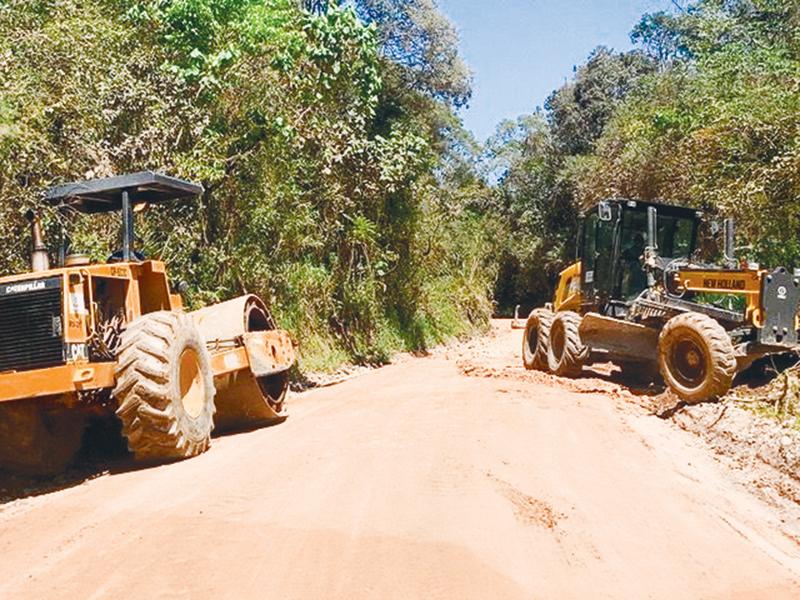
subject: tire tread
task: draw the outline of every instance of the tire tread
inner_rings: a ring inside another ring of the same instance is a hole
[[[697,402],[719,398],[728,392],[737,371],[737,363],[732,342],[726,330],[714,319],[701,313],[687,312],[674,317],[668,321],[662,330],[659,339],[659,367],[664,380],[675,393],[687,402]],[[680,339],[680,330],[691,330],[703,339],[709,351],[711,366],[706,382],[693,393],[686,393],[672,384],[673,378],[669,372],[667,355],[675,338]]]
[[[571,311],[564,311],[556,314],[550,329],[558,321],[563,323],[565,336],[563,355],[557,358],[552,351],[548,351],[548,360],[550,369],[554,374],[565,377],[576,377],[580,375],[586,358],[587,349],[580,339],[579,329],[583,318],[578,313]]]
[[[190,317],[182,313],[162,311],[148,314],[138,319],[123,331],[117,357],[116,382],[113,394],[117,401],[116,413],[122,424],[123,434],[127,440],[129,449],[140,459],[171,459],[186,458],[204,452],[210,446],[210,432],[213,427],[213,379],[210,386],[211,394],[211,424],[205,439],[189,440],[181,429],[173,403],[170,378],[170,365],[172,348],[181,331],[195,327]],[[208,360],[207,354],[202,354],[200,361]]]

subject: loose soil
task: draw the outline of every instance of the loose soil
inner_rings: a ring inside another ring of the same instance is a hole
[[[713,419],[723,407],[716,405],[676,409],[659,389],[630,390],[618,380],[611,366],[588,371],[578,380],[565,380],[523,370],[519,356],[521,332],[498,320],[488,336],[437,351],[424,358],[405,357],[394,364],[335,385],[295,395],[289,400],[290,419],[278,426],[215,439],[210,453],[183,462],[136,470],[123,459],[89,479],[77,475],[16,489],[0,507],[0,598],[84,597],[348,598],[800,598],[800,507],[775,482],[789,474],[767,461],[768,452],[738,453],[740,442],[716,447],[716,436],[694,435],[728,423],[733,407],[715,424]],[[746,424],[734,429],[738,434],[753,425],[754,447],[762,444],[751,413]]]

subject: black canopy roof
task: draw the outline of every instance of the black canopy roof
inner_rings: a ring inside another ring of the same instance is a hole
[[[87,213],[96,213],[120,210],[122,205],[122,192],[128,191],[131,204],[142,203],[159,203],[196,196],[203,192],[203,186],[191,182],[149,171],[106,178],[69,183],[51,188],[45,195],[45,201],[53,205],[68,206],[76,210]]]

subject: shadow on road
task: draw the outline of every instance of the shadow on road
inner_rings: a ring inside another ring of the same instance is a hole
[[[747,369],[737,374],[733,383],[733,389],[743,387],[752,390],[766,386],[789,369],[798,365],[798,356],[793,353],[782,355],[776,355],[763,358],[755,362]],[[653,379],[648,379],[624,373],[610,363],[609,364],[593,365],[584,369],[582,378],[595,378],[626,387],[633,395],[654,396],[664,393],[667,389],[661,377],[657,376]]]
[[[116,420],[109,418],[95,418],[90,421],[84,433],[80,451],[71,465],[64,471],[55,475],[34,475],[15,473],[0,470],[0,505],[22,498],[41,495],[72,487],[107,473],[119,473],[148,467],[136,463],[128,452],[121,434],[121,428]]]
[[[3,505],[19,499],[43,495],[77,486],[104,475],[113,475],[154,468],[179,461],[160,461],[146,462],[136,461],[127,449],[118,421],[110,418],[93,420],[85,431],[81,449],[71,466],[62,472],[55,475],[31,475],[15,473],[0,470],[0,512]],[[276,422],[214,432],[214,438],[244,434],[267,427],[274,426],[287,420],[284,418]]]
[[[663,393],[666,390],[664,384],[660,377],[649,378],[634,374],[624,373],[612,363],[604,364],[593,365],[584,368],[581,379],[598,379],[613,384],[622,386],[631,393],[638,396],[656,396]]]

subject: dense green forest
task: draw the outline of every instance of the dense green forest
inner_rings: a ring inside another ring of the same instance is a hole
[[[198,306],[247,292],[262,295],[280,322],[300,339],[304,368],[328,368],[350,359],[363,362],[383,361],[394,350],[422,348],[453,335],[465,334],[486,324],[493,276],[492,220],[473,206],[473,198],[483,187],[471,166],[470,142],[454,113],[470,96],[470,73],[458,55],[455,29],[431,1],[363,0],[341,7],[287,0],[0,0],[0,221],[6,242],[0,249],[0,271],[25,269],[27,229],[22,212],[40,202],[41,192],[53,183],[151,168],[201,182],[207,191],[199,201],[168,207],[152,207],[138,217],[139,244],[147,256],[163,256],[174,279],[189,282],[188,304]],[[72,246],[103,260],[119,242],[118,220],[77,221]],[[50,248],[55,252],[58,227],[55,215],[47,215]]]
[[[650,199],[699,207],[716,216],[737,217],[741,256],[769,265],[800,266],[800,22],[800,4],[795,0],[700,0],[687,3],[674,2],[673,11],[644,15],[630,35],[636,49],[620,53],[601,47],[595,50],[567,84],[552,93],[542,110],[501,126],[489,146],[489,157],[500,181],[495,207],[503,214],[510,234],[503,255],[496,297],[504,307],[518,303],[529,306],[546,301],[558,272],[573,255],[576,220],[579,209],[604,196]]]
[[[493,310],[509,313],[517,303],[529,308],[548,299],[557,273],[571,258],[579,208],[601,197],[620,196],[691,204],[721,215],[736,215],[748,257],[770,264],[800,265],[800,154],[797,117],[800,109],[800,3],[780,0],[699,0],[643,17],[631,34],[635,50],[619,52],[601,46],[535,112],[499,126],[496,134],[482,147],[463,129],[458,114],[470,99],[471,73],[458,54],[458,33],[433,0],[354,0],[349,2],[281,0],[0,0],[0,221],[6,242],[0,246],[0,271],[23,271],[27,256],[25,209],[40,205],[41,192],[53,183],[151,168],[202,182],[206,192],[198,201],[151,208],[139,215],[140,246],[147,255],[164,257],[174,278],[189,282],[188,304],[198,306],[247,292],[258,293],[301,342],[304,369],[328,369],[346,361],[381,362],[395,350],[414,350],[482,328]],[[101,259],[118,245],[118,223],[110,218],[75,221],[74,246]],[[52,250],[57,246],[58,215],[44,214]]]

